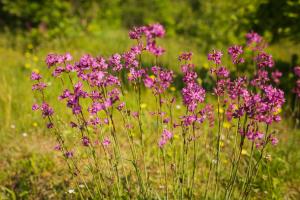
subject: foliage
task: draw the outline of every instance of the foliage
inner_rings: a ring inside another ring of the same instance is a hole
[[[299,23],[300,17],[299,12],[300,14],[300,3],[298,0],[276,1],[269,0],[259,5],[259,6],[252,20],[253,26],[255,30],[262,32],[269,32],[272,36],[274,42],[280,39],[285,38],[289,38],[297,42],[300,42],[300,28]]]
[[[255,11],[259,1],[251,1],[225,2],[220,0],[208,1],[192,0],[186,1],[182,0],[176,1],[167,0],[163,1],[154,0],[146,1],[126,0],[122,1],[118,0],[109,0],[96,1],[92,0],[84,1],[79,0],[65,1],[61,1],[57,0],[53,1],[46,0],[42,1],[29,0],[23,1],[15,1],[1,0],[2,8],[0,12],[3,19],[1,23],[3,27],[8,27],[11,31],[19,28],[29,30],[38,34],[45,34],[49,37],[57,35],[71,35],[79,30],[92,32],[101,30],[102,25],[107,25],[111,27],[122,25],[126,27],[130,27],[134,25],[140,25],[152,22],[159,22],[165,25],[169,29],[168,34],[172,35],[176,34],[191,37],[195,41],[206,51],[208,50],[208,44],[218,47],[223,44],[234,42],[249,30],[249,21],[247,16]]]

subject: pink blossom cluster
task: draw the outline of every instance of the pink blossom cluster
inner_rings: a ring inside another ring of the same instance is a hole
[[[171,139],[172,139],[173,135],[171,132],[166,129],[164,129],[160,139],[159,142],[159,147],[162,148],[164,147],[167,142]]]
[[[164,37],[165,33],[165,30],[163,26],[159,24],[152,24],[152,25],[135,28],[129,32],[129,35],[131,39],[135,39],[139,41],[140,41],[143,35],[146,37],[146,42],[145,49],[152,53],[153,55],[157,56],[161,56],[165,51],[162,47],[158,46],[157,47],[156,40],[154,39]]]
[[[66,107],[70,109],[77,120],[69,122],[72,128],[88,131],[88,125],[95,129],[100,126],[112,125],[112,114],[114,110],[125,111],[135,119],[140,120],[141,116],[140,111],[128,110],[122,96],[123,83],[121,78],[123,74],[128,74],[128,80],[133,86],[136,91],[141,89],[141,84],[152,90],[155,97],[159,96],[159,105],[171,105],[176,101],[174,96],[169,99],[161,97],[167,94],[167,90],[173,82],[174,72],[161,66],[143,66],[141,55],[146,52],[154,54],[156,59],[164,52],[163,48],[157,46],[156,39],[164,37],[165,31],[161,24],[153,24],[148,26],[137,27],[129,32],[129,38],[137,40],[137,45],[131,47],[128,51],[121,53],[116,53],[107,58],[100,56],[94,57],[88,54],[82,56],[78,61],[73,61],[71,54],[49,54],[46,58],[46,65],[52,69],[52,76],[61,80],[65,78],[70,81],[71,88],[65,88],[59,97],[60,101],[66,101]],[[201,124],[207,119],[210,126],[214,126],[216,115],[221,118],[221,109],[225,110],[224,117],[230,122],[235,119],[246,117],[250,120],[246,124],[247,129],[240,129],[241,135],[252,141],[256,141],[257,147],[267,139],[259,129],[259,123],[268,125],[281,120],[278,111],[285,101],[283,91],[272,85],[270,81],[272,79],[274,83],[279,84],[279,80],[282,75],[280,71],[276,70],[270,73],[275,64],[271,55],[264,52],[264,46],[259,44],[263,42],[262,37],[256,33],[252,32],[246,35],[247,41],[247,47],[236,45],[229,47],[227,51],[234,65],[245,63],[244,49],[255,43],[259,48],[250,48],[258,55],[251,57],[257,66],[254,78],[248,78],[244,76],[233,77],[222,60],[223,54],[221,50],[212,50],[206,58],[214,64],[210,70],[215,84],[211,93],[218,98],[217,114],[214,113],[215,106],[211,103],[206,103],[206,97],[208,92],[198,81],[196,66],[192,62],[192,52],[183,52],[178,58],[183,76],[182,81],[184,85],[181,91],[183,105],[186,107],[186,113],[179,117],[177,122],[161,110],[153,113],[162,118],[163,125],[172,122],[171,127],[182,126],[186,128]],[[31,88],[44,94],[44,90],[48,86],[42,81],[42,77],[39,73],[33,72],[30,77],[35,83]],[[32,109],[41,111],[44,118],[52,116],[54,111],[45,101],[44,96],[41,104],[34,104]],[[163,147],[174,135],[165,128],[159,142],[159,147]],[[82,146],[89,146],[93,144],[89,135],[85,133],[81,138]],[[110,141],[108,137],[101,143],[105,146],[110,145]],[[300,78],[300,69],[296,66],[295,73]],[[294,90],[299,96],[300,84]],[[53,128],[52,120],[46,127]],[[87,102],[84,107],[82,102]],[[106,114],[105,118],[100,114]],[[272,140],[276,141],[274,135]],[[87,117],[83,116],[87,113]]]
[[[294,66],[294,73],[296,76],[296,84],[294,88],[293,87],[293,92],[298,96],[296,97],[300,98],[300,66],[296,66],[295,68]]]

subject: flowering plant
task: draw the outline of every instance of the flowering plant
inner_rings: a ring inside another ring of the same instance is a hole
[[[173,71],[162,66],[158,61],[166,50],[157,44],[157,39],[165,36],[164,26],[158,24],[135,28],[129,32],[129,37],[137,43],[126,52],[114,54],[108,58],[85,55],[75,62],[69,53],[61,54],[49,54],[46,58],[46,63],[54,78],[61,82],[61,94],[58,98],[72,112],[68,122],[78,140],[71,146],[62,132],[60,122],[57,118],[58,113],[53,109],[45,94],[48,86],[39,73],[33,72],[30,78],[35,82],[31,89],[41,95],[41,100],[32,106],[32,110],[40,112],[47,122],[46,126],[55,135],[58,145],[54,148],[61,152],[77,186],[83,183],[85,188],[76,187],[81,197],[100,198],[155,198],[162,195],[166,198],[215,198],[230,199],[238,193],[235,189],[240,170],[242,186],[239,191],[242,198],[247,198],[269,145],[275,145],[279,142],[275,132],[270,130],[272,124],[281,121],[279,113],[285,101],[283,91],[276,87],[280,80],[281,73],[274,69],[275,64],[271,55],[265,52],[266,43],[261,36],[253,32],[248,33],[246,45],[234,45],[228,48],[228,54],[232,62],[226,65],[234,65],[237,71],[249,60],[255,65],[255,75],[251,77],[231,74],[223,60],[224,54],[219,50],[213,50],[207,55],[211,66],[211,79],[215,82],[212,91],[204,88],[198,80],[197,67],[192,62],[192,52],[183,52],[178,58],[183,76],[182,81],[184,85],[181,91],[182,106],[171,91],[175,75]],[[148,54],[153,55],[154,64],[149,66],[142,63],[142,57]],[[155,102],[155,108],[147,113],[143,101]],[[231,167],[228,171],[222,164],[222,159],[231,160]],[[86,152],[87,158],[83,158],[78,151],[82,148]],[[250,148],[249,158],[243,158],[243,152]],[[250,57],[244,54],[245,48],[252,52]],[[186,108],[184,112],[174,110],[182,107]],[[83,168],[88,163],[88,174]],[[245,166],[241,165],[241,159],[248,164]],[[151,95],[147,94],[147,90],[151,90]],[[227,183],[222,188],[221,183]],[[299,70],[295,68],[297,76]]]

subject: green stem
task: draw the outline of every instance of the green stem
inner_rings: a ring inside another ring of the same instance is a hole
[[[163,156],[164,170],[165,185],[165,196],[166,200],[168,200],[168,187],[167,174],[166,163],[165,152],[163,148],[162,150]]]
[[[247,183],[246,182],[246,186],[244,192],[242,196],[242,199],[246,199],[250,192],[251,186],[252,181],[255,180],[258,172],[258,168],[261,161],[262,160],[265,149],[269,141],[268,140],[269,135],[268,137],[269,124],[268,126],[267,124],[266,129],[265,136],[266,140],[265,144],[262,149],[261,152],[260,156],[255,165],[252,169],[251,171],[251,175],[248,176],[250,177]],[[254,172],[255,174],[253,177]]]

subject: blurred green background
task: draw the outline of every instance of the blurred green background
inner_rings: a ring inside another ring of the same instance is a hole
[[[215,48],[221,49],[225,52],[228,45],[237,44],[244,44],[245,34],[251,30],[258,32],[270,43],[268,50],[273,55],[278,69],[284,73],[280,86],[286,93],[287,102],[283,114],[286,120],[281,124],[280,130],[286,134],[283,138],[285,142],[275,151],[279,158],[275,162],[274,173],[278,173],[278,168],[282,172],[278,178],[272,180],[272,187],[274,193],[265,195],[270,199],[299,199],[300,169],[299,163],[300,153],[298,148],[299,142],[299,129],[294,129],[289,122],[289,116],[293,113],[295,96],[291,91],[295,83],[295,78],[292,72],[292,68],[299,63],[300,49],[300,0],[294,0],[183,0],[13,0],[0,0],[0,155],[0,198],[35,199],[49,199],[59,197],[63,198],[68,188],[69,179],[63,176],[63,169],[56,170],[58,159],[50,150],[54,144],[53,138],[46,134],[39,116],[31,112],[31,105],[34,101],[28,76],[32,70],[47,71],[43,60],[49,52],[69,52],[77,58],[85,53],[108,56],[115,52],[123,52],[134,43],[128,39],[128,29],[132,27],[156,22],[164,25],[167,31],[166,39],[159,42],[168,50],[162,58],[160,63],[178,72],[177,55],[183,51],[193,51],[196,65],[201,71],[200,77],[205,78],[209,68],[206,58],[207,51]]]

